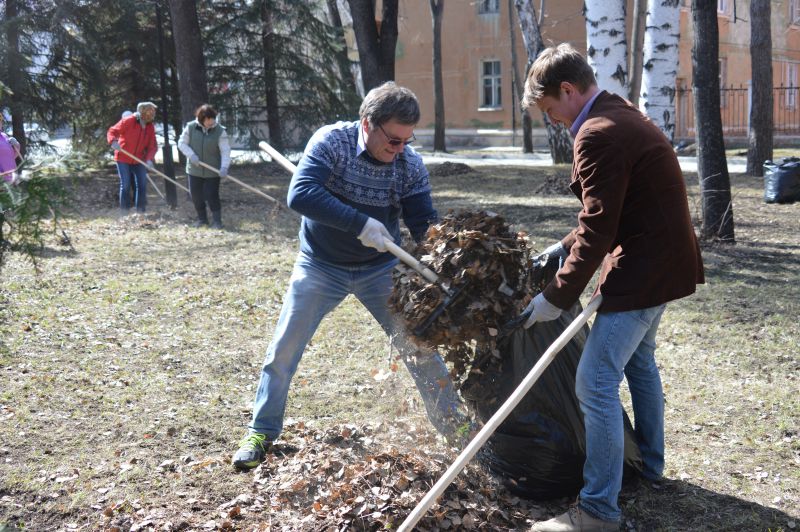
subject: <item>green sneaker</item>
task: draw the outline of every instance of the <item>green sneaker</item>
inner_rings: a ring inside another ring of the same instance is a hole
[[[255,433],[250,433],[240,442],[240,446],[233,457],[232,462],[233,466],[241,470],[248,470],[256,467],[264,460],[268,446],[269,448],[270,441],[265,434]]]

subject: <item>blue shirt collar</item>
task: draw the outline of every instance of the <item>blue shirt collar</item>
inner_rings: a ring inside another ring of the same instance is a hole
[[[596,98],[604,91],[598,90],[584,106],[579,114],[573,123],[570,128],[570,132],[573,137],[576,136],[580,128],[585,121],[590,111],[593,104]]]

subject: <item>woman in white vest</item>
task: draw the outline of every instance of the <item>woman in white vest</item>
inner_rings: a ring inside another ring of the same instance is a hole
[[[208,224],[206,203],[212,214],[211,228],[222,229],[221,212],[221,204],[219,194],[220,179],[226,176],[230,165],[230,145],[225,128],[216,122],[217,112],[210,104],[203,104],[195,112],[196,119],[187,124],[179,141],[178,148],[187,157],[186,172],[189,176],[190,194],[198,216],[195,226],[200,227]],[[200,165],[201,161],[207,165],[219,170],[218,174],[214,171]]]

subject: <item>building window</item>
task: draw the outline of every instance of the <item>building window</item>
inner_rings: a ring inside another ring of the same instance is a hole
[[[785,99],[785,104],[787,108],[793,109],[797,106],[798,67],[798,63],[786,63],[784,85],[788,87],[785,91],[786,96]]]
[[[723,14],[727,14],[728,12],[728,0],[718,0],[718,13]]]
[[[789,18],[790,24],[794,24],[796,25],[800,24],[800,0],[789,0]]]
[[[479,9],[479,13],[483,14],[494,13],[499,13],[499,0],[479,0],[478,5]]]
[[[497,60],[482,61],[482,74],[481,81],[482,87],[481,108],[500,108],[502,103],[501,96],[501,62]]]

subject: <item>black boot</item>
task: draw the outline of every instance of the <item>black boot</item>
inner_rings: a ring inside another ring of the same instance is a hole
[[[221,211],[212,211],[212,219],[211,228],[214,229],[222,229],[223,227],[221,220]]]

